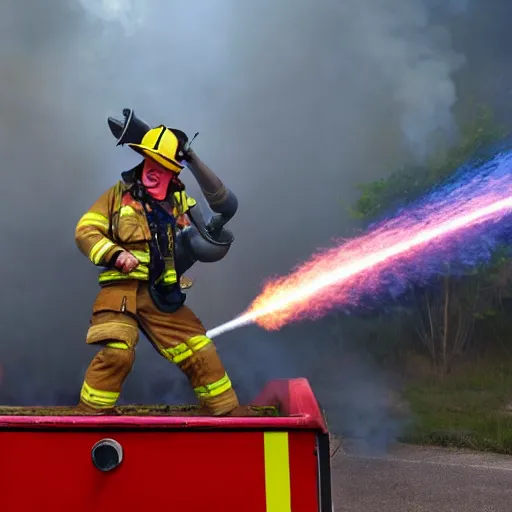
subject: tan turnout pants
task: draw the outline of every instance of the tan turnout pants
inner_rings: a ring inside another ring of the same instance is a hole
[[[93,306],[93,314],[87,336],[87,343],[102,345],[87,369],[80,396],[80,407],[93,412],[107,412],[116,405],[123,383],[131,370],[135,359],[135,348],[139,339],[139,328],[143,331],[158,352],[164,357],[178,366],[188,378],[205,413],[212,415],[227,415],[239,406],[238,399],[212,341],[206,337],[206,331],[201,322],[187,306],[182,306],[176,313],[164,313],[158,310],[150,298],[146,282],[130,281],[107,286],[101,289]]]

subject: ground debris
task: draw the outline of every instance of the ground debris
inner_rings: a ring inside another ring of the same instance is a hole
[[[163,405],[126,405],[116,407],[114,413],[106,414],[108,416],[175,416],[200,416],[199,406],[191,405],[181,405],[177,406]],[[85,414],[75,406],[0,406],[0,416],[82,416]],[[267,406],[269,407],[251,407],[253,410],[258,412],[260,416],[266,417],[279,415],[276,407]]]

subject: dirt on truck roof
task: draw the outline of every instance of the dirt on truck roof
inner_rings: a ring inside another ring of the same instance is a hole
[[[200,416],[199,406],[189,405],[174,406],[164,405],[126,405],[116,407],[114,415],[127,416]],[[80,411],[74,406],[0,406],[0,416],[84,416],[83,411]],[[277,407],[267,407],[252,407],[253,410],[258,412],[262,417],[275,416],[280,416]]]

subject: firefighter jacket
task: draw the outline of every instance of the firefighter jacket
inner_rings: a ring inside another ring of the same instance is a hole
[[[141,203],[133,199],[128,185],[120,181],[104,193],[80,219],[75,229],[75,237],[78,248],[94,265],[105,268],[99,275],[99,284],[103,286],[111,283],[132,279],[148,281],[149,275],[151,233],[146,212]],[[183,191],[173,193],[172,200],[172,215],[176,220],[176,229],[181,229],[187,224],[186,213],[197,202]],[[167,239],[169,245],[165,265],[159,280],[165,286],[176,284],[179,278],[174,265],[173,256],[174,252],[172,231],[173,227],[169,226]],[[116,269],[113,264],[118,254],[124,250],[129,251],[141,262],[131,273],[124,273]]]

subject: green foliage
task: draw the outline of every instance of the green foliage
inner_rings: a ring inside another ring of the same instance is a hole
[[[358,186],[361,193],[360,197],[351,211],[352,215],[357,218],[366,220],[374,218],[384,211],[400,202],[409,202],[419,197],[434,185],[453,174],[457,169],[471,158],[486,158],[485,150],[490,144],[499,140],[507,134],[505,130],[495,123],[491,110],[482,106],[477,108],[469,120],[460,130],[460,138],[459,143],[435,154],[423,165],[410,165],[397,170],[391,173],[385,178]]]
[[[430,377],[415,381],[409,385],[405,392],[405,397],[408,401],[414,418],[403,436],[403,441],[424,444],[451,446],[512,454],[512,411],[511,407],[512,371],[512,362],[498,364],[492,363],[463,370],[442,379]]]

